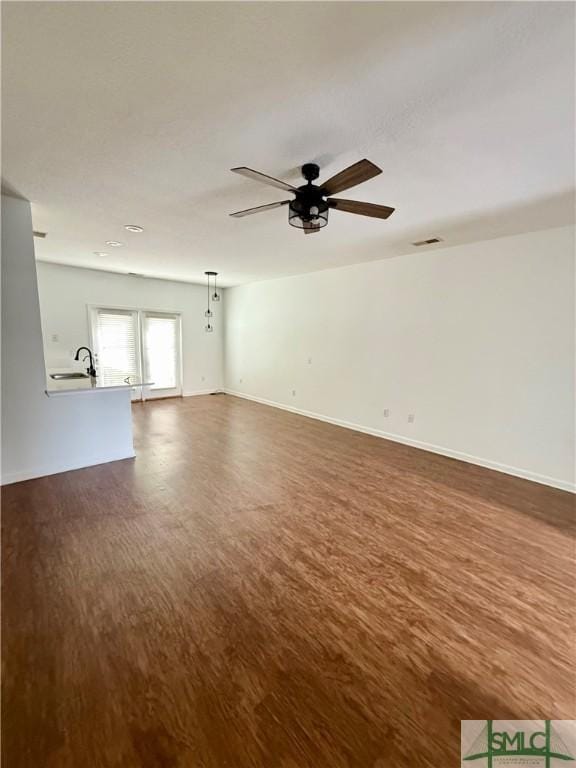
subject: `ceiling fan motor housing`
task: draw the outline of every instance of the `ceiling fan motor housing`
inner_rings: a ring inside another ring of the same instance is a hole
[[[319,177],[320,169],[318,165],[313,163],[305,163],[301,169],[302,174],[308,183],[298,188],[295,194],[295,199],[289,203],[289,223],[298,228],[308,228],[312,225],[315,229],[325,226],[328,222],[328,204],[323,198],[322,189],[312,183]]]
[[[309,183],[298,188],[295,194],[295,199],[289,203],[289,224],[298,228],[306,228],[311,225],[315,228],[320,228],[326,226],[328,222],[328,218],[329,206],[322,194],[322,189],[314,184]]]

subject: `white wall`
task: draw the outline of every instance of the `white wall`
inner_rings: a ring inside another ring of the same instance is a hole
[[[574,228],[567,227],[420,253],[413,255],[228,289],[226,299],[226,390],[318,416],[566,489],[574,486]]]
[[[2,195],[2,484],[133,456],[130,391],[107,392],[49,398],[45,395],[46,379],[42,340],[30,206],[28,202]]]
[[[92,304],[116,307],[129,307],[182,313],[182,341],[183,391],[185,395],[222,389],[223,381],[222,309],[223,302],[213,305],[215,330],[211,335],[205,332],[206,287],[197,285],[124,275],[39,262],[37,266],[46,363],[49,368],[71,367],[74,352],[80,345],[89,345],[90,338],[87,305]],[[58,337],[58,342],[51,341],[54,335]]]

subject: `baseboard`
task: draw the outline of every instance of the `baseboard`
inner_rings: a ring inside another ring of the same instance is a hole
[[[410,438],[338,419],[302,409],[228,389],[223,389],[226,394],[238,397],[314,419],[395,442],[431,452],[451,458],[490,469],[569,492],[576,493],[576,484],[561,480],[497,462]]]
[[[190,391],[183,392],[183,397],[189,397],[203,395],[208,395],[225,391],[219,388],[211,388],[209,389]]]
[[[3,474],[1,481],[2,486],[37,478],[76,470],[120,460],[134,458],[136,454],[133,451],[129,453],[120,452],[116,455],[107,454],[106,456],[94,457],[71,463],[46,465],[34,468]]]

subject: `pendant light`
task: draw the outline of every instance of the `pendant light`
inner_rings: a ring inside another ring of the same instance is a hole
[[[207,277],[207,308],[204,314],[207,319],[207,323],[205,326],[205,331],[210,334],[214,329],[210,319],[213,317],[213,313],[211,309],[211,299],[214,300],[220,300],[218,295],[218,299],[214,299],[211,295],[210,278],[212,275],[216,281],[217,272],[211,271],[206,271],[204,273]],[[216,295],[216,284],[215,282],[214,290]]]
[[[220,295],[217,290],[217,277],[218,273],[214,271],[213,276],[214,274],[214,292],[212,295],[212,301],[215,302],[219,302],[220,300]]]

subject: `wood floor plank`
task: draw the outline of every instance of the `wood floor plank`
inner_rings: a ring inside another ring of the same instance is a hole
[[[560,491],[232,397],[207,396],[134,405],[137,458],[12,485],[3,488],[3,765],[15,768],[440,768],[459,764],[460,719],[575,718],[574,496]]]

